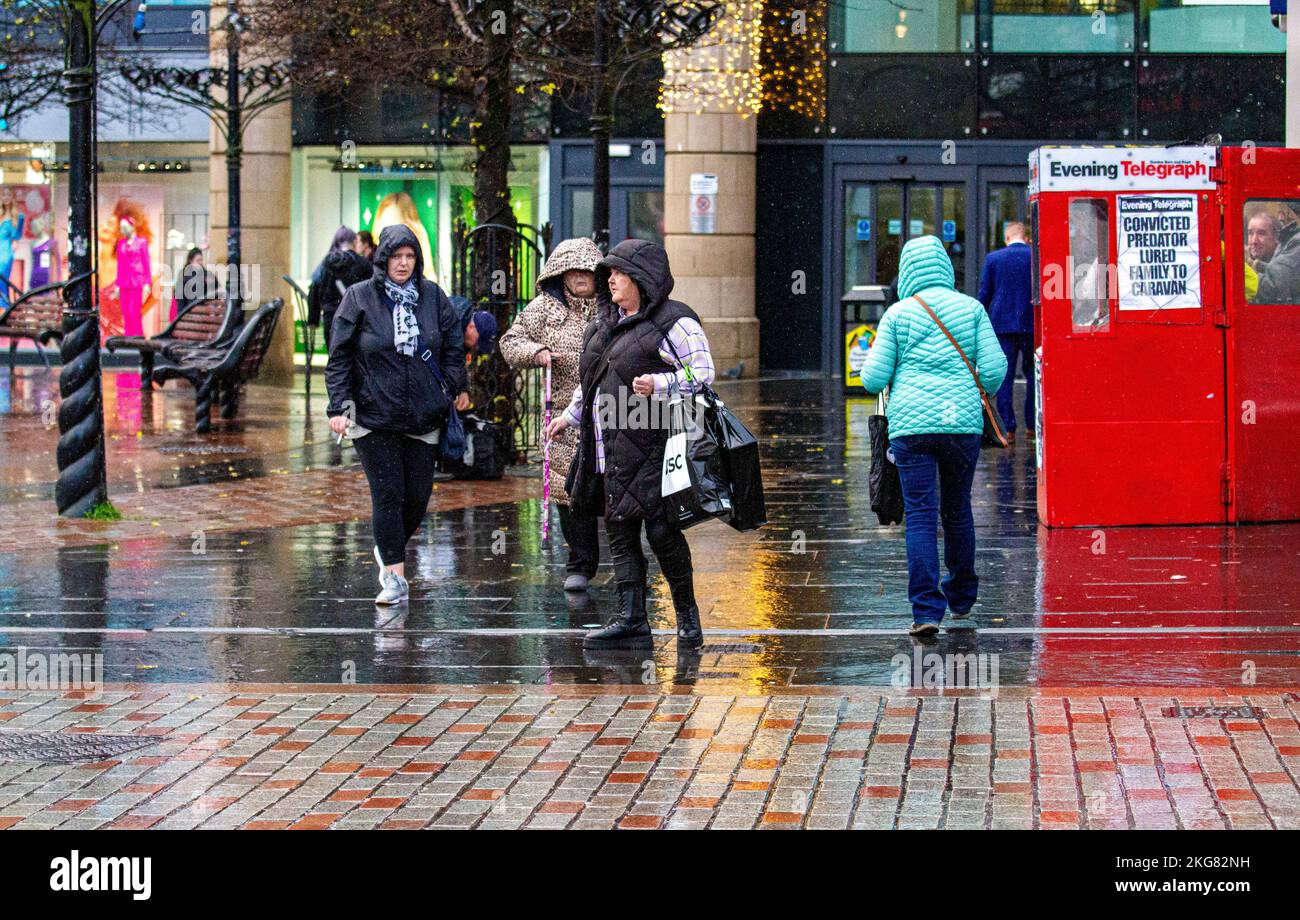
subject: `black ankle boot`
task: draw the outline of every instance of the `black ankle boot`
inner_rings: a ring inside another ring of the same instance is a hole
[[[698,608],[694,603],[689,608],[676,610],[678,644],[679,648],[699,648],[703,643],[703,637]]]
[[[699,611],[695,599],[693,581],[693,570],[688,569],[683,573],[666,578],[674,604],[676,618],[679,647],[698,648],[703,642],[702,629],[699,617]]]
[[[611,620],[605,627],[587,634],[583,642],[584,648],[624,648],[652,644],[652,638],[646,610],[646,590],[644,582],[638,583],[619,582],[618,587],[621,605],[620,614]]]

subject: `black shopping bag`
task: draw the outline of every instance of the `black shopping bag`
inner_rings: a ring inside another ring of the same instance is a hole
[[[888,420],[884,414],[873,414],[868,420],[871,454],[869,477],[869,488],[871,509],[876,514],[881,525],[902,523],[904,519],[904,506],[899,472],[894,462],[889,456]]]
[[[730,492],[732,510],[723,518],[732,528],[742,532],[755,529],[767,523],[758,442],[756,438],[742,422],[720,401],[705,411],[716,428]]]
[[[670,518],[683,530],[714,517],[724,517],[730,513],[732,505],[717,423],[709,424],[703,397],[696,397],[689,404],[680,398],[674,398],[668,405],[669,434],[661,470],[661,493]]]

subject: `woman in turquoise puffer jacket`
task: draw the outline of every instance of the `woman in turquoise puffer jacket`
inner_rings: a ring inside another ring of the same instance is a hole
[[[948,607],[958,619],[968,616],[977,598],[978,578],[975,572],[975,538],[971,501],[971,489],[983,425],[983,409],[978,390],[963,359],[916,298],[922,298],[945,325],[975,367],[986,392],[996,392],[1008,370],[1006,360],[982,303],[955,290],[953,266],[941,241],[932,235],[906,242],[900,257],[899,300],[885,312],[860,374],[869,395],[890,388],[887,411],[891,450],[900,473],[904,502],[913,636],[934,635]],[[949,573],[940,586],[936,532],[940,517],[943,522],[945,564]]]

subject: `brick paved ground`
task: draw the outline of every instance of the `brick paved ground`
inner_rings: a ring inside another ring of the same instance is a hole
[[[515,692],[500,688],[362,688],[245,686],[228,693],[208,687],[124,688],[89,700],[79,693],[28,692],[0,699],[3,730],[126,733],[156,737],[158,743],[110,761],[73,766],[0,762],[0,828],[847,828],[1299,828],[1300,824],[1300,697],[1291,692],[1247,696],[1192,692],[1174,696],[1136,691],[1012,691],[990,699],[864,691],[766,695],[646,694],[639,688]],[[1170,706],[1257,706],[1260,719],[1176,718],[1163,712]]]

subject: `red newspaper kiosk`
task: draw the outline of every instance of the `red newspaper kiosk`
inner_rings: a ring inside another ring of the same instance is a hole
[[[1046,147],[1033,151],[1029,163],[1035,261],[1038,513],[1048,526],[1199,524],[1300,519],[1300,151],[1249,147],[1100,148]]]

